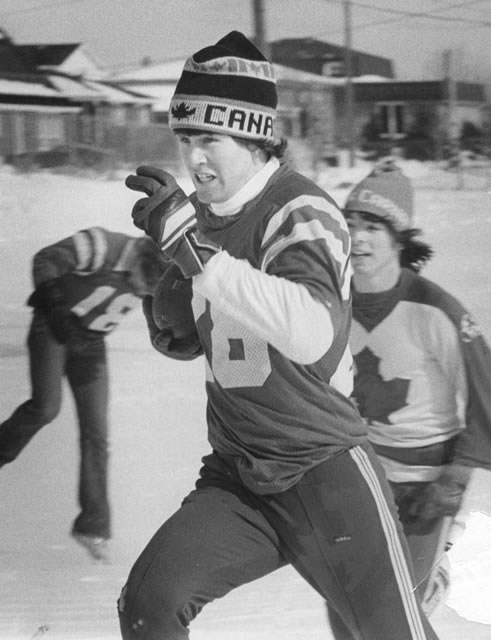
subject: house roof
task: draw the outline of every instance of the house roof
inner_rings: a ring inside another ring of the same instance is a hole
[[[344,59],[346,48],[313,38],[289,38],[270,42],[271,57],[273,61],[320,75],[324,75],[324,64],[329,63],[344,63]],[[393,66],[391,59],[351,49],[352,76],[375,74],[390,78],[394,77]],[[341,70],[335,75],[339,77],[346,74]]]
[[[75,77],[66,74],[58,73],[46,73],[47,77],[52,85],[63,95],[71,99],[83,102],[100,102],[112,104],[149,104],[154,101],[151,97],[136,92],[123,87],[117,86],[112,83]]]
[[[76,50],[81,46],[75,42],[74,44],[42,44],[14,45],[20,54],[26,58],[33,67],[46,66],[59,66]]]
[[[28,61],[21,55],[19,53],[9,39],[5,37],[0,37],[0,73],[29,73],[33,71],[34,67],[28,63]]]
[[[11,110],[15,104],[15,111],[33,111],[46,113],[63,112],[72,112],[80,110],[80,103],[69,99],[62,95],[54,88],[50,87],[43,81],[37,81],[31,76],[25,74],[21,74],[17,76],[13,74],[0,75],[0,111]]]
[[[34,82],[24,81],[17,79],[11,79],[3,77],[0,77],[0,94],[4,95],[23,96],[61,97],[60,95],[56,90],[51,88],[40,82]]]
[[[179,58],[156,64],[146,65],[111,76],[111,81],[122,87],[129,89],[133,88],[155,100],[152,108],[156,111],[167,111],[177,83],[182,71],[186,58]],[[336,84],[335,79],[325,77],[278,64],[273,64],[278,82],[308,84],[310,88],[317,86],[329,87]]]
[[[161,63],[141,66],[136,68],[112,75],[111,81],[127,86],[136,85],[142,86],[146,84],[151,85],[176,84],[181,75],[186,59],[182,58],[169,60]],[[303,82],[318,82],[325,85],[333,84],[334,79],[323,76],[280,64],[274,63],[273,65],[278,80],[289,80]]]

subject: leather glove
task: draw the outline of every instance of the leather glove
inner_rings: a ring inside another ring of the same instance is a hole
[[[420,518],[427,520],[449,516],[453,516],[459,511],[465,490],[471,475],[472,468],[456,463],[452,463],[447,465],[442,473],[434,482],[430,483],[422,495],[420,500],[412,505],[411,514]]]
[[[219,251],[219,247],[207,241],[203,234],[197,229],[196,212],[193,205],[170,173],[150,166],[139,166],[134,174],[127,176],[125,183],[129,189],[145,193],[147,197],[138,200],[133,207],[132,212],[133,221],[136,227],[145,231],[171,260],[177,263],[185,277],[189,278],[200,273],[209,259]]]
[[[76,318],[67,306],[62,289],[57,279],[53,279],[40,284],[31,295],[28,300],[28,304],[40,311],[46,316],[47,322],[52,335],[59,344],[66,344],[74,334],[76,332],[77,322]]]

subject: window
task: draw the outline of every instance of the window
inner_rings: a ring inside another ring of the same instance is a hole
[[[62,145],[66,142],[63,116],[56,114],[44,114],[37,117],[37,123],[38,151],[48,151],[57,146]]]
[[[392,104],[382,104],[378,105],[379,118],[381,125],[381,137],[396,138],[402,138],[406,136],[405,115],[404,104],[390,103]]]

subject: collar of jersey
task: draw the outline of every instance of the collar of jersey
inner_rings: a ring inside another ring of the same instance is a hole
[[[255,174],[248,181],[238,192],[227,201],[220,203],[210,203],[209,208],[214,215],[222,217],[234,215],[238,213],[246,203],[253,199],[262,191],[273,174],[280,166],[279,160],[275,157],[271,157],[265,165]]]

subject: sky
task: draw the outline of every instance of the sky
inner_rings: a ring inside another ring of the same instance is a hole
[[[218,40],[230,30],[237,29],[251,37],[254,31],[253,0],[0,0],[0,26],[19,44],[42,43],[81,43],[104,70],[121,71],[138,66],[145,57],[157,62],[188,55]],[[491,81],[491,0],[351,0],[352,49],[393,59],[397,79],[440,79],[443,75],[443,50],[451,49],[455,78],[473,81]],[[311,37],[339,45],[344,44],[344,0],[263,0],[266,40],[302,37]]]

